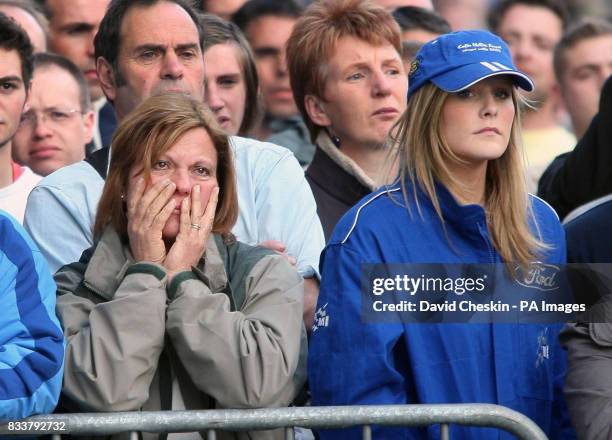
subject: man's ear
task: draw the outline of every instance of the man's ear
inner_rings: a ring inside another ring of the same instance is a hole
[[[313,123],[319,126],[326,127],[331,126],[331,121],[329,118],[325,109],[325,103],[319,98],[313,95],[308,94],[304,98],[304,103],[306,111],[309,117]]]
[[[25,88],[25,97],[24,104],[22,109],[22,113],[28,111],[30,106],[31,97],[32,91],[32,78]]]
[[[93,138],[94,133],[96,116],[92,110],[89,110],[83,113],[84,140],[86,145],[91,142]]]
[[[116,97],[116,85],[115,74],[112,66],[106,59],[102,57],[98,57],[96,61],[96,68],[101,87],[105,95],[109,101],[114,101]]]

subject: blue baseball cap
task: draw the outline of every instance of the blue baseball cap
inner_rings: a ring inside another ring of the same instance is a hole
[[[534,87],[532,80],[514,66],[508,46],[501,38],[487,31],[481,30],[466,30],[445,34],[423,45],[412,63],[409,75],[409,84],[408,99],[417,90],[429,81],[446,92],[459,92],[486,78],[499,75],[508,75],[512,77],[515,85],[527,91],[532,91]]]

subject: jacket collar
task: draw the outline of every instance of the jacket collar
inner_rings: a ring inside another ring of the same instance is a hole
[[[316,143],[319,148],[328,155],[330,159],[347,173],[352,176],[362,185],[372,191],[376,190],[376,184],[361,168],[356,162],[342,152],[339,148],[335,146],[328,134],[325,130],[321,130],[317,136]]]
[[[107,300],[111,300],[114,296],[128,269],[135,262],[128,245],[122,242],[119,235],[111,226],[107,226],[97,244],[84,275],[84,282],[86,286]],[[215,240],[215,235],[211,234],[208,239],[206,250],[204,255],[200,260],[197,266],[193,268],[194,273],[205,282],[212,292],[220,292],[227,285],[228,279],[220,252],[224,252],[225,248],[220,250],[218,243],[222,243],[222,239]]]

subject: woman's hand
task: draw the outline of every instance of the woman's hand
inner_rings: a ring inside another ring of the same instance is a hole
[[[144,179],[140,178],[134,186],[128,190],[127,205],[128,235],[132,254],[136,261],[145,261],[159,264],[163,263],[166,256],[165,244],[162,238],[162,230],[173,211],[176,203],[172,197],[175,191],[175,184],[168,180],[161,180],[146,190]]]
[[[179,232],[163,264],[167,271],[168,277],[168,282],[170,282],[175,274],[182,271],[189,270],[197,264],[205,250],[208,238],[212,230],[218,201],[219,188],[215,187],[211,193],[205,211],[201,205],[200,185],[196,185],[191,192],[191,197],[185,197],[181,204],[180,221]]]

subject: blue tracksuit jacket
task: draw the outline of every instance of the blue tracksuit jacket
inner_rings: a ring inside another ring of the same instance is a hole
[[[0,421],[20,419],[35,414],[52,412],[56,405],[62,385],[63,359],[64,353],[63,334],[55,313],[56,286],[43,257],[21,226],[5,212],[0,211]]]
[[[419,192],[421,217],[411,196],[412,217],[406,209],[400,186],[396,185],[379,191],[363,199],[341,219],[322,255],[321,264],[322,279],[317,309],[324,310],[325,319],[315,323],[310,341],[308,371],[313,405],[355,405],[429,403],[492,403],[507,406],[530,417],[553,439],[575,438],[567,414],[562,389],[566,357],[556,340],[561,325],[531,324],[382,324],[362,322],[360,314],[360,280],[362,263],[501,263],[489,237],[484,209],[477,205],[460,206],[446,189],[438,187],[439,199],[446,222],[446,233],[428,198]],[[536,222],[532,225],[536,234],[552,247],[543,262],[565,263],[564,232],[554,211],[540,199],[530,196]],[[391,439],[439,438],[439,425],[426,428],[374,428],[374,438]],[[451,437],[455,439],[507,439],[515,437],[493,428],[475,428],[452,425]],[[321,439],[360,438],[356,429],[321,431]]]

